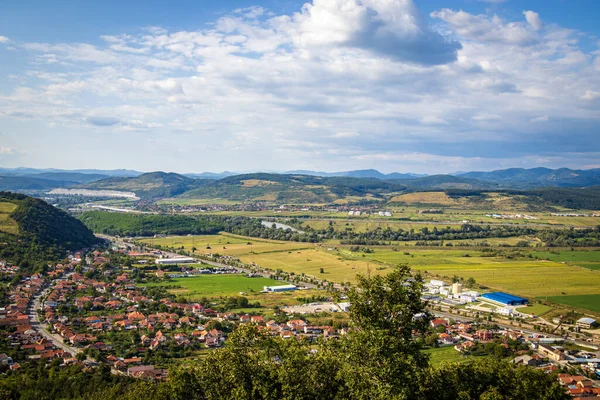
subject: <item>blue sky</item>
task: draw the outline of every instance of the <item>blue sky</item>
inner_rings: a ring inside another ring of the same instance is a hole
[[[600,167],[600,4],[593,0],[430,0],[196,1],[7,1],[0,12],[0,167],[123,168],[185,172],[314,169],[329,171],[368,168],[384,171],[439,173],[461,170],[487,170],[511,167]]]

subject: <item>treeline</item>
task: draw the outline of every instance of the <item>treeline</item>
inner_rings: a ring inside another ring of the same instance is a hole
[[[546,247],[600,247],[600,225],[594,228],[588,229],[577,229],[549,230],[539,231],[538,236],[544,243]]]
[[[67,250],[77,250],[96,245],[99,241],[85,225],[65,212],[54,207],[39,199],[32,198],[24,195],[7,192],[0,192],[0,202],[12,202],[18,206],[9,216],[16,221],[18,226],[18,235],[0,233],[0,259],[8,260],[12,264],[19,265],[24,272],[31,272],[45,268],[48,262],[56,262],[63,258]]]
[[[510,237],[535,234],[536,230],[528,227],[510,226],[485,226],[466,224],[456,227],[449,226],[441,228],[436,227],[432,228],[424,227],[419,230],[415,229],[408,230],[388,228],[362,232],[356,232],[352,230],[336,231],[331,227],[321,232],[327,239],[339,239],[342,244],[365,245],[371,245],[386,244],[386,242],[401,241],[421,241],[471,239],[478,239]]]
[[[81,215],[80,219],[91,229],[96,232],[114,236],[152,236],[157,234],[170,235],[203,234],[216,234],[222,231],[238,235],[260,238],[293,241],[306,241],[317,242],[318,238],[315,233],[307,235],[292,231],[263,226],[260,220],[241,216],[229,216],[207,215],[194,216],[172,215],[152,215],[126,214],[98,211],[90,211]]]

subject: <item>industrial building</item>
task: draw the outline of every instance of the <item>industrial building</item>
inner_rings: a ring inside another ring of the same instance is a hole
[[[264,286],[264,291],[267,292],[277,292],[292,291],[297,290],[297,286],[289,284],[291,285],[268,286]]]
[[[592,318],[585,317],[576,321],[576,326],[582,328],[586,329],[590,329],[596,325],[597,321]]]
[[[195,263],[198,261],[193,258],[189,257],[182,257],[180,258],[165,258],[157,259],[156,258],[155,263],[159,265],[171,265],[178,264],[191,263]]]
[[[501,292],[494,292],[490,293],[485,293],[480,296],[486,299],[492,301],[505,305],[515,306],[518,305],[525,305],[529,302],[527,299],[505,293]]]

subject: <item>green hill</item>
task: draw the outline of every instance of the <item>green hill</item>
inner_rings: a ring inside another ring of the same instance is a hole
[[[153,172],[140,175],[136,177],[114,177],[76,186],[80,188],[100,190],[133,191],[138,196],[145,199],[171,197],[176,196],[202,185],[207,181],[204,180],[191,178],[175,173]]]
[[[58,260],[63,257],[66,250],[76,250],[94,245],[99,241],[87,227],[80,221],[72,217],[65,212],[54,207],[39,199],[32,198],[24,195],[7,192],[0,192],[0,258],[21,266],[24,270],[42,269],[48,262]]]

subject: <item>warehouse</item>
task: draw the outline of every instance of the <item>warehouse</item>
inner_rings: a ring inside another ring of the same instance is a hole
[[[528,303],[527,299],[501,292],[493,292],[491,293],[485,293],[480,296],[485,299],[506,305],[514,306],[517,305],[524,305]]]
[[[179,264],[190,263],[194,263],[198,262],[193,258],[189,257],[181,257],[179,258],[167,258],[157,259],[156,258],[155,263],[159,265],[170,265]]]
[[[264,286],[264,291],[267,292],[277,292],[290,291],[297,290],[297,286],[289,284],[291,285],[270,286]]]

